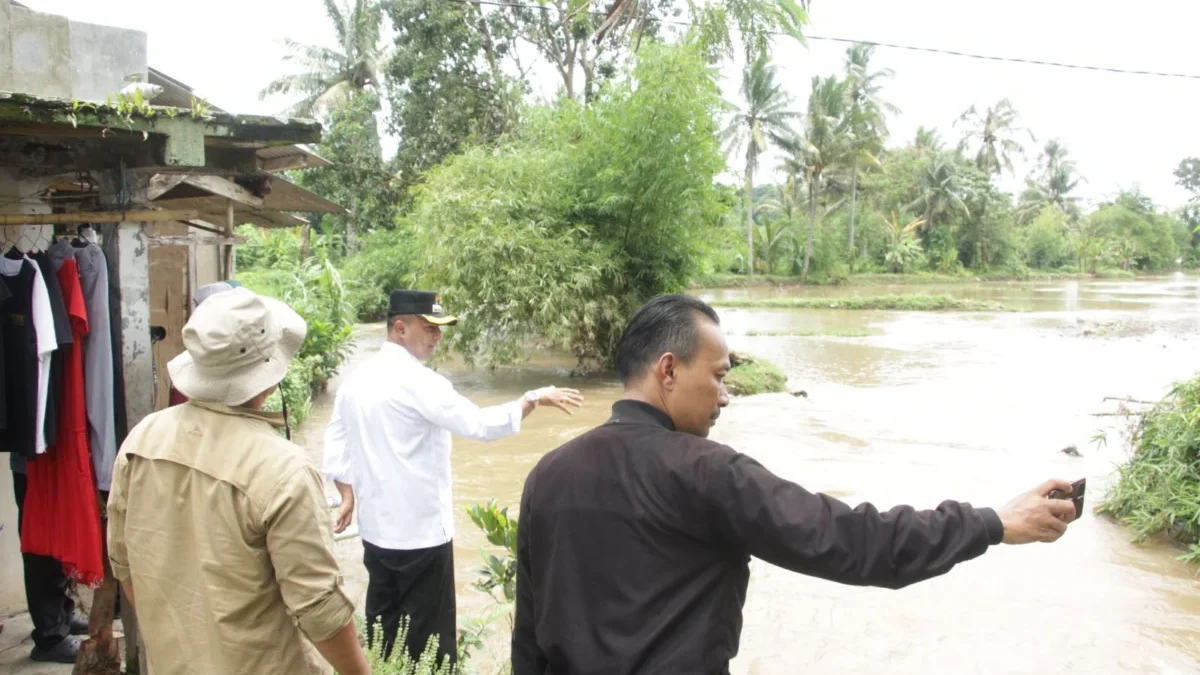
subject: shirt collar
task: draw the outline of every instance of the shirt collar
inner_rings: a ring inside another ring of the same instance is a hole
[[[238,406],[233,407],[220,404],[193,400],[189,399],[186,403],[220,414],[244,417],[267,422],[273,426],[281,428],[285,426],[285,420],[282,413],[270,412]]]
[[[612,415],[608,423],[621,423],[649,425],[662,427],[671,431],[675,431],[675,425],[669,416],[662,410],[648,403],[629,399],[622,399],[615,402],[612,407]]]
[[[404,347],[385,340],[382,345],[380,351],[383,353],[390,354],[405,359],[410,362],[422,365],[416,357]]]

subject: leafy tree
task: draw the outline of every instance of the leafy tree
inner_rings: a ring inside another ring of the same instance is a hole
[[[848,128],[851,135],[849,153],[851,173],[851,190],[849,220],[848,247],[851,257],[855,250],[855,220],[860,164],[868,167],[879,166],[878,155],[888,134],[886,119],[888,113],[897,114],[899,109],[881,98],[882,80],[892,77],[894,73],[890,68],[871,72],[870,61],[874,51],[874,46],[857,43],[847,50],[846,63],[849,104],[848,117]]]
[[[793,101],[775,79],[776,69],[761,57],[748,65],[744,72],[741,89],[745,107],[736,111],[730,123],[720,134],[731,154],[738,154],[745,148],[745,187],[748,260],[748,275],[754,275],[754,227],[753,218],[754,190],[754,174],[758,167],[760,155],[766,152],[772,144],[779,146],[786,145],[794,134],[789,124],[800,116],[789,109]]]
[[[392,226],[398,197],[392,175],[383,161],[375,113],[379,108],[378,97],[369,90],[349,94],[330,114],[327,128],[317,152],[332,162],[332,166],[313,168],[300,174],[299,183],[304,187],[347,208],[347,215],[326,216],[325,222],[336,231],[344,233],[347,252],[354,252],[357,247],[357,233],[375,228]],[[308,254],[307,230],[302,255]]]
[[[418,188],[411,220],[424,252],[422,282],[441,289],[445,303],[463,314],[464,322],[446,342],[469,362],[493,366],[514,361],[540,346],[568,347],[581,361],[608,364],[629,312],[654,294],[682,289],[706,254],[705,240],[719,229],[728,208],[714,179],[725,167],[717,137],[717,118],[722,104],[714,70],[709,67],[698,43],[674,46],[644,44],[632,69],[600,87],[592,104],[586,107],[570,99],[530,110],[520,132],[494,149],[474,147],[430,170]]]
[[[803,134],[799,139],[787,141],[786,146],[792,155],[785,163],[790,173],[803,174],[809,189],[809,225],[806,238],[804,262],[801,275],[807,276],[811,262],[816,225],[817,207],[820,197],[823,178],[829,170],[844,165],[851,152],[847,109],[849,102],[847,82],[834,76],[823,77],[813,76]]]
[[[1070,195],[1082,180],[1077,174],[1074,162],[1068,158],[1068,150],[1056,139],[1047,142],[1039,160],[1040,172],[1035,179],[1026,179],[1026,189],[1021,198],[1021,205],[1019,212],[1021,222],[1028,222],[1043,210],[1047,206],[1054,206],[1073,219],[1080,217],[1077,199]]]
[[[490,142],[514,127],[517,113],[517,83],[503,73],[502,62],[515,51],[515,39],[496,13],[485,15],[478,4],[430,0],[387,0],[383,6],[395,30],[394,46],[384,72],[391,111],[388,129],[400,140],[393,166],[403,187],[415,185],[421,173],[462,149],[470,139]]]
[[[1031,141],[1035,141],[1033,134],[1017,124],[1019,116],[1008,100],[1004,99],[981,114],[973,104],[960,116],[959,121],[969,125],[965,131],[959,145],[960,151],[972,151],[977,167],[989,174],[998,174],[1005,169],[1011,174],[1013,170],[1012,156],[1024,156],[1024,147],[1015,139],[1019,135],[1027,135]]]
[[[617,71],[620,63],[646,41],[664,37],[667,28],[680,24],[690,25],[683,32],[686,39],[694,39],[713,61],[731,56],[735,37],[744,44],[748,62],[767,57],[773,35],[786,35],[801,39],[800,29],[807,21],[805,6],[793,0],[727,0],[697,5],[689,2],[683,7],[670,0],[615,0],[604,7],[591,0],[546,0],[534,7],[524,3],[510,3],[499,11],[513,34],[535,47],[541,57],[555,68],[562,81],[565,95],[570,98],[581,97],[585,103],[591,100],[598,81]]]
[[[353,0],[353,6],[343,6],[334,0],[325,0],[325,8],[334,29],[338,44],[337,49],[298,43],[287,39],[286,44],[292,52],[285,60],[299,62],[303,68],[301,72],[277,78],[260,92],[260,99],[275,95],[301,94],[303,98],[287,109],[286,114],[312,118],[316,113],[328,112],[341,105],[350,94],[378,88],[380,65],[385,58],[379,47],[381,15],[378,3],[374,0]]]
[[[954,156],[948,153],[938,153],[929,159],[919,177],[916,199],[907,206],[907,210],[918,209],[924,213],[923,229],[927,232],[932,229],[945,218],[955,214],[970,215],[966,200],[968,193],[968,188],[964,182],[962,170],[955,160]]]
[[[1025,261],[1028,266],[1035,269],[1055,269],[1070,263],[1073,255],[1067,239],[1068,223],[1066,214],[1056,206],[1046,205],[1024,231],[1025,241]]]

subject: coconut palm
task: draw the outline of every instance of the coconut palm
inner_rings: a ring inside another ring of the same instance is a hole
[[[913,143],[915,149],[922,154],[930,152],[940,152],[942,149],[942,142],[936,129],[928,128],[922,125],[917,128]]]
[[[871,72],[870,62],[875,46],[858,43],[848,49],[845,62],[847,73],[847,93],[849,101],[848,126],[851,135],[849,158],[851,175],[848,248],[852,255],[855,248],[856,200],[860,165],[879,166],[878,155],[887,136],[886,115],[899,113],[899,108],[881,99],[882,81],[895,75],[891,68]]]
[[[334,28],[338,44],[337,49],[302,44],[289,39],[284,42],[291,52],[284,60],[299,62],[302,67],[301,72],[283,76],[271,82],[260,93],[260,99],[275,95],[301,94],[304,98],[285,110],[284,114],[302,117],[312,117],[317,113],[330,110],[349,92],[377,86],[381,80],[379,75],[380,67],[385,57],[380,47],[381,8],[377,0],[352,0],[353,6],[342,6],[335,0],[325,0],[325,8]]]
[[[960,151],[973,153],[975,162],[979,169],[989,174],[998,174],[1003,170],[1013,173],[1013,155],[1024,157],[1024,147],[1015,138],[1027,135],[1032,142],[1036,142],[1032,132],[1018,125],[1018,114],[1006,98],[994,105],[981,114],[974,105],[967,109],[957,121],[968,125],[959,144]]]
[[[970,216],[966,201],[968,190],[956,165],[951,157],[943,154],[933,156],[921,177],[918,198],[904,208],[909,211],[920,209],[924,214],[922,227],[931,230],[935,227],[938,217],[956,212]]]
[[[848,110],[849,104],[848,83],[834,76],[824,77],[814,76],[802,136],[784,143],[791,156],[784,164],[788,172],[803,175],[808,186],[809,202],[809,226],[807,231],[802,275],[808,276],[813,250],[817,207],[823,180],[829,170],[843,166],[851,153]]]
[[[753,275],[754,269],[753,178],[761,155],[767,151],[771,145],[779,146],[794,136],[790,125],[799,115],[789,109],[793,100],[775,80],[776,70],[764,57],[756,60],[745,68],[741,89],[742,96],[745,107],[737,109],[730,124],[721,133],[722,140],[726,143],[729,154],[736,155],[745,150],[745,195],[748,247],[748,274]]]
[[[1021,223],[1029,223],[1045,206],[1055,206],[1073,220],[1079,216],[1078,199],[1070,195],[1083,179],[1077,175],[1074,161],[1069,158],[1066,148],[1058,140],[1054,139],[1047,142],[1039,159],[1040,173],[1034,178],[1026,179],[1026,189],[1022,195],[1018,215]]]

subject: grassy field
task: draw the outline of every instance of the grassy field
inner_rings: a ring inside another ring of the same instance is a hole
[[[833,298],[802,297],[787,297],[748,299],[720,299],[709,302],[713,307],[772,309],[824,309],[849,310],[941,311],[968,311],[991,312],[1011,310],[997,303],[974,300],[953,298],[947,295],[907,294]]]
[[[807,281],[797,276],[759,275],[752,277],[736,274],[717,274],[700,277],[693,282],[693,286],[699,288],[731,288],[777,286],[870,285],[899,285],[992,283],[1026,281],[1048,281],[1082,279],[1131,279],[1137,277],[1134,273],[1124,270],[1103,270],[1094,275],[1059,271],[1032,270],[1018,275],[1005,271],[995,271],[949,275],[929,272],[906,274],[864,273],[834,280],[812,278]]]

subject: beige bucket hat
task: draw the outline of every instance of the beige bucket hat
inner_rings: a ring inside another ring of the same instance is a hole
[[[182,333],[186,351],[168,362],[168,371],[174,387],[191,400],[235,406],[246,402],[283,380],[290,363],[300,349],[306,335],[306,323],[296,312],[283,303],[242,288],[234,288],[210,296],[194,310]]]

